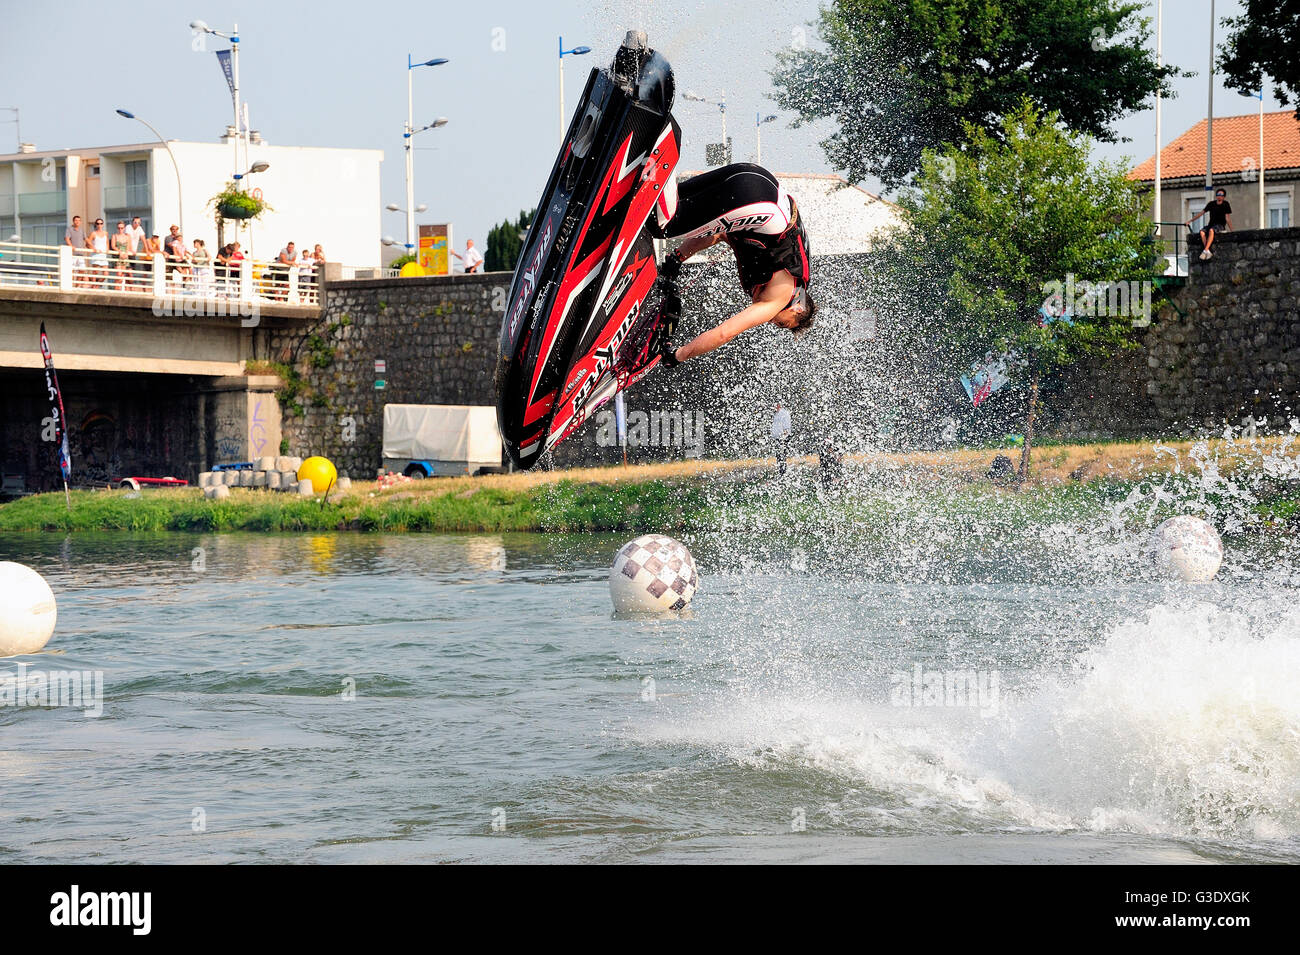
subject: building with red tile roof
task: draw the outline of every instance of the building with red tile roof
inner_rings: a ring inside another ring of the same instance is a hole
[[[1216,117],[1213,122],[1213,181],[1215,188],[1223,188],[1233,209],[1232,225],[1235,230],[1259,229],[1260,114],[1254,113],[1240,116]],[[1300,179],[1300,122],[1292,109],[1262,114],[1265,228],[1284,228],[1296,224],[1296,194]],[[1161,214],[1158,219],[1166,222],[1185,221],[1201,210],[1211,197],[1205,188],[1206,142],[1207,123],[1204,119],[1171,142],[1161,152]],[[1130,171],[1129,178],[1154,185],[1155,165],[1154,155]]]

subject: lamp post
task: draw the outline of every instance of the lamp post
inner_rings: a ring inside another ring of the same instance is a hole
[[[686,100],[719,106],[721,115],[722,149],[725,157],[728,152],[727,145],[725,91],[720,91],[719,100],[713,100],[699,95],[693,91],[688,90],[682,95]]]
[[[559,137],[561,147],[564,141],[566,117],[564,103],[564,65],[563,58],[567,55],[584,55],[590,52],[590,46],[578,46],[570,50],[564,50],[562,35],[560,36],[558,45],[559,59]]]
[[[761,164],[761,125],[775,121],[778,117],[775,114],[760,118],[761,114],[756,113],[756,163]]]
[[[1162,116],[1161,91],[1158,86],[1155,95],[1155,155],[1154,182],[1154,216],[1157,236],[1162,239],[1162,214],[1161,191],[1162,187],[1161,164],[1161,120]],[[1162,69],[1162,10],[1163,0],[1157,0],[1156,17],[1156,62],[1157,70]]]
[[[234,180],[237,188],[242,188],[242,181],[249,175],[263,172],[269,169],[270,164],[265,161],[257,161],[251,165],[247,171],[243,173],[235,173]],[[250,259],[253,257],[253,238],[252,219],[248,220],[248,236],[249,240],[248,255]]]
[[[177,180],[179,213],[178,222],[182,235],[185,235],[183,218],[184,212],[180,170],[179,165],[168,141],[166,141],[155,127],[147,121],[124,109],[117,109],[116,113],[124,118],[136,120],[143,124],[154,133],[167,150],[173,164]]]
[[[22,144],[20,122],[20,112],[19,107],[0,107],[1,110],[13,113],[15,117],[13,121],[16,127],[16,140],[17,144],[16,151],[22,152]]]
[[[202,20],[193,20],[189,25],[192,30],[198,33],[210,34],[231,41],[231,70],[232,96],[234,107],[234,125],[235,131],[234,148],[234,169],[238,170],[248,161],[248,144],[244,142],[244,160],[240,160],[240,144],[246,133],[241,117],[239,93],[239,48],[240,40],[236,23],[230,34],[223,33],[212,28]],[[236,186],[239,187],[239,177],[236,175]]]
[[[386,211],[406,213],[409,221],[411,216],[415,213],[422,213],[426,211],[428,207],[423,202],[412,207],[409,204],[405,210],[396,203],[390,203],[385,206]],[[402,244],[388,236],[384,236],[381,240],[382,245],[389,247]],[[416,254],[411,245],[408,242],[405,246],[406,253],[415,257]]]
[[[412,138],[415,133],[413,122],[413,102],[412,73],[414,69],[425,66],[431,67],[445,64],[450,61],[446,58],[435,58],[415,64],[408,53],[408,114],[403,134],[405,157],[407,224],[407,241],[406,245],[408,254],[414,255],[415,243],[414,199]],[[420,130],[446,125],[447,119],[441,118]]]
[[[1213,110],[1213,92],[1215,65],[1215,45],[1214,38],[1215,16],[1215,0],[1210,1],[1210,32],[1207,109],[1207,127],[1206,134],[1207,142],[1205,188],[1208,199],[1213,193],[1212,147],[1214,115]]]

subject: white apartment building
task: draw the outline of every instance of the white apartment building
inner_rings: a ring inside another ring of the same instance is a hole
[[[0,154],[0,239],[39,245],[60,245],[73,215],[80,215],[88,235],[96,218],[103,218],[111,236],[117,221],[139,216],[147,233],[165,237],[171,224],[181,224],[188,244],[198,237],[215,253],[218,239],[215,211],[208,203],[236,174],[233,144],[169,141],[172,157],[162,142]],[[377,238],[381,233],[380,150],[277,146],[255,141],[248,147],[247,165],[266,162],[270,167],[243,180],[248,190],[258,189],[272,209],[255,221],[224,220],[224,241],[241,241],[245,253],[257,259],[273,259],[289,240],[300,250],[320,243],[328,260],[362,268],[380,265]]]

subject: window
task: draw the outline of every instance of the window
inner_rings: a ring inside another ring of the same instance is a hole
[[[148,167],[148,160],[137,160],[124,163],[124,179],[126,186],[126,205],[130,207],[146,207],[150,206]]]
[[[1266,195],[1267,228],[1289,228],[1291,223],[1291,194],[1287,192],[1273,192]]]
[[[1202,210],[1211,199],[1207,198],[1207,194],[1212,197],[1212,193],[1197,192],[1199,193],[1184,193],[1182,197],[1183,212],[1181,218],[1185,222],[1196,217],[1190,224],[1190,228],[1194,231],[1198,231],[1205,226],[1208,221],[1208,216],[1202,214]]]
[[[41,245],[59,245],[63,244],[65,230],[70,226],[70,218],[61,215],[53,216],[29,215],[22,217],[22,242],[26,244]]]

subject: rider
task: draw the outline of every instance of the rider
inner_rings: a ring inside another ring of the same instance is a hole
[[[675,198],[670,187],[663,204],[671,217],[666,226],[659,222],[661,237],[685,239],[663,262],[659,274],[667,283],[661,321],[654,346],[664,366],[670,367],[719,347],[747,329],[770,322],[799,336],[810,327],[816,307],[807,292],[809,278],[808,241],[796,202],[769,171],[755,164],[739,162],[682,181]],[[723,322],[678,348],[670,342],[681,307],[674,283],[683,261],[722,240],[728,243],[736,259],[741,284],[753,303]]]

